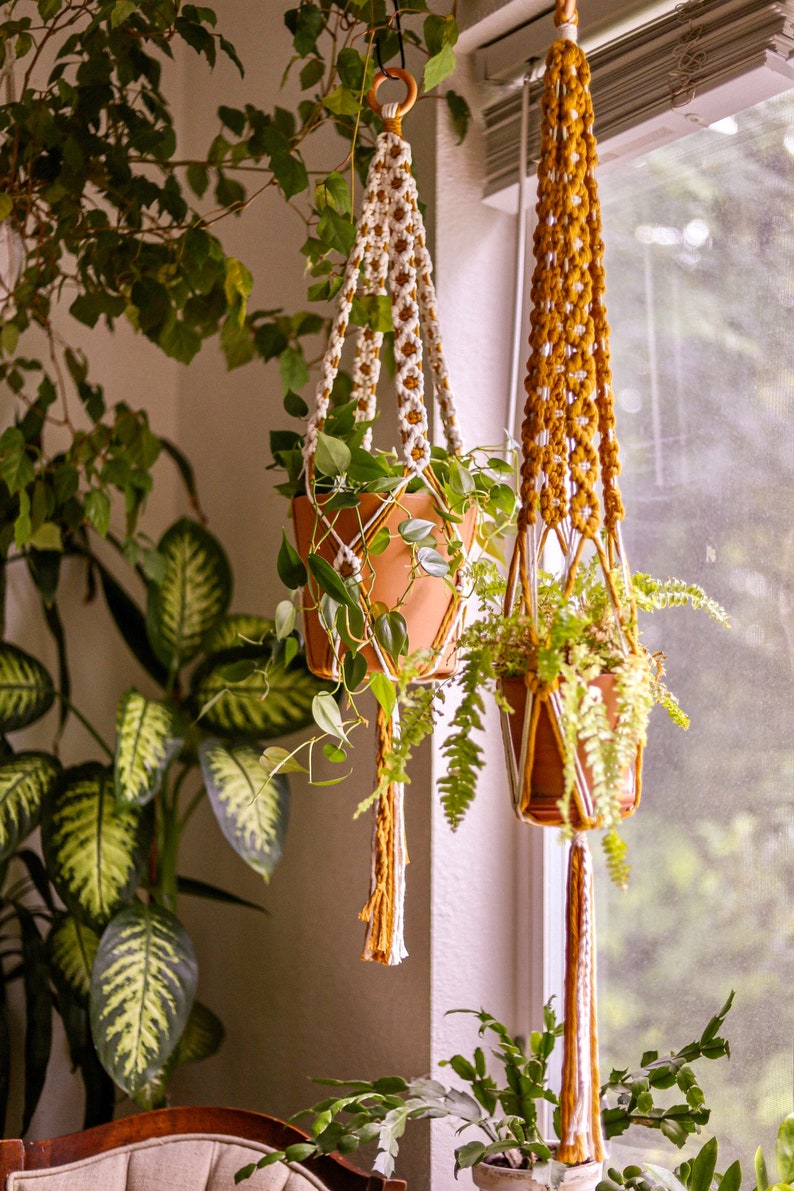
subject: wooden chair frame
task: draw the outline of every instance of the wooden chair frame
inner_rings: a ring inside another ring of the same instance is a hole
[[[0,1140],[0,1191],[4,1190],[6,1177],[14,1171],[53,1168],[148,1139],[176,1137],[193,1134],[216,1134],[264,1144],[279,1150],[306,1139],[306,1135],[298,1129],[279,1120],[257,1112],[230,1108],[202,1107],[176,1107],[145,1112],[54,1139],[25,1142],[19,1139]],[[406,1182],[362,1172],[339,1156],[322,1155],[300,1164],[326,1184],[330,1191],[406,1191]]]

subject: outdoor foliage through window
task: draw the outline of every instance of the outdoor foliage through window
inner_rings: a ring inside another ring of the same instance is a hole
[[[658,712],[651,721],[641,811],[625,830],[633,862],[630,890],[621,896],[598,874],[602,1066],[629,1061],[642,1047],[671,1047],[735,988],[737,995],[726,1029],[734,1057],[703,1078],[724,1165],[730,1160],[728,1138],[746,1161],[761,1142],[768,1151],[780,1117],[791,1109],[794,1006],[794,378],[791,347],[794,271],[794,98],[782,95],[600,177],[618,427],[623,454],[627,549],[632,568],[662,577],[673,573],[700,584],[732,613],[731,633],[686,611],[647,623],[645,641],[668,654],[668,682],[693,720],[684,738]]]

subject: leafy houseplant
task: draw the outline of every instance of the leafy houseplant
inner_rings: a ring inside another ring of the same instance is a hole
[[[236,1182],[243,1181],[260,1168],[281,1160],[299,1161],[319,1152],[355,1153],[359,1146],[376,1141],[378,1152],[374,1167],[380,1174],[392,1174],[401,1138],[410,1120],[450,1118],[460,1123],[458,1132],[478,1129],[485,1138],[466,1142],[455,1149],[455,1174],[466,1168],[531,1172],[535,1184],[552,1185],[548,1164],[553,1159],[554,1145],[543,1138],[539,1108],[544,1102],[552,1106],[556,1129],[560,1102],[548,1082],[549,1060],[562,1029],[550,1002],[544,1009],[543,1030],[532,1032],[526,1052],[495,1017],[484,1011],[452,1011],[472,1013],[479,1021],[479,1036],[492,1035],[497,1045],[489,1053],[499,1075],[489,1073],[489,1059],[479,1045],[470,1059],[458,1054],[443,1062],[466,1084],[466,1090],[448,1087],[433,1079],[406,1080],[395,1076],[372,1081],[316,1080],[342,1090],[293,1119],[310,1118],[308,1139],[284,1152],[271,1154],[237,1173]],[[616,1137],[635,1124],[656,1131],[679,1148],[708,1122],[710,1113],[691,1065],[701,1058],[716,1059],[729,1054],[729,1046],[719,1033],[733,996],[709,1022],[698,1039],[664,1057],[653,1051],[644,1054],[637,1070],[614,1070],[601,1089],[605,1135]],[[672,1087],[683,1094],[683,1101],[670,1105],[656,1104],[656,1093]]]
[[[376,39],[385,62],[400,49],[383,4],[359,19],[343,3],[304,3],[284,14],[302,94],[295,110],[220,106],[217,131],[204,153],[181,156],[164,67],[178,46],[213,66],[223,56],[243,71],[236,49],[218,29],[214,8],[167,0],[14,0],[0,18],[0,58],[4,87],[0,119],[0,382],[10,393],[14,413],[0,435],[0,598],[3,734],[35,724],[55,699],[61,712],[49,750],[22,749],[0,737],[4,803],[2,824],[4,945],[0,969],[0,1108],[6,1110],[10,1018],[5,983],[23,981],[26,1009],[24,1132],[36,1105],[47,1062],[53,1006],[63,1015],[74,1061],[88,1086],[87,1123],[112,1114],[112,1090],[96,1059],[87,1010],[95,936],[109,914],[132,912],[151,934],[179,946],[169,954],[180,991],[178,1013],[166,1021],[171,989],[147,988],[147,1007],[165,1028],[148,1060],[126,1056],[122,1083],[143,1103],[159,1100],[174,1059],[207,1051],[218,1040],[218,1022],[194,1008],[178,1044],[191,998],[189,947],[174,917],[177,893],[188,889],[176,876],[177,840],[193,801],[184,802],[202,736],[203,771],[220,804],[236,782],[258,790],[267,778],[244,750],[303,721],[303,700],[325,689],[306,675],[296,638],[258,617],[228,619],[230,575],[220,544],[193,522],[178,522],[158,546],[141,520],[158,458],[168,454],[178,467],[194,510],[200,510],[192,467],[176,445],[159,436],[146,410],[123,402],[98,383],[90,351],[83,350],[86,328],[130,326],[172,359],[186,364],[216,339],[230,368],[276,360],[285,395],[303,384],[309,371],[304,344],[324,326],[321,313],[248,307],[253,280],[244,263],[227,253],[216,233],[218,219],[239,214],[262,190],[280,195],[304,220],[312,302],[333,296],[351,232],[352,189],[371,152],[373,114],[361,106]],[[97,757],[57,758],[64,720],[83,715],[72,703],[63,571],[82,559],[89,598],[101,586],[118,629],[161,692],[157,699],[129,690],[119,703],[117,740],[96,742]],[[48,674],[22,623],[13,641],[5,641],[6,578],[12,570],[26,577],[54,642],[58,673]],[[421,26],[402,33],[428,57],[424,86],[437,86],[454,66],[455,20],[419,6]],[[67,881],[61,846],[71,845],[78,872],[89,871],[105,828],[122,844],[113,901],[95,880],[102,905],[84,906],[89,890]],[[176,577],[191,609],[209,595],[190,570],[194,558],[211,559],[212,600],[197,623],[212,634],[202,641],[163,598]],[[346,155],[340,169],[309,171],[305,155],[313,135],[338,132]],[[274,864],[283,821],[283,780],[270,783],[269,860]],[[96,826],[79,838],[64,830],[67,798]],[[23,845],[45,808],[46,860]],[[462,135],[468,115],[464,101],[450,92],[447,106]],[[129,592],[140,581],[147,591],[148,617]],[[221,820],[234,835],[235,811],[227,804]],[[64,918],[57,890],[71,903]]]
[[[149,580],[145,613],[85,543],[82,551],[88,574],[100,583],[120,634],[163,693],[155,699],[128,688],[117,705],[115,744],[111,745],[69,701],[37,658],[9,642],[0,643],[0,732],[19,731],[46,715],[55,700],[79,717],[105,756],[63,768],[55,753],[8,749],[0,763],[0,856],[5,863],[22,858],[44,902],[40,911],[26,910],[15,896],[7,894],[20,921],[28,1011],[28,1039],[38,1061],[28,1073],[26,1128],[47,1066],[50,1005],[54,1004],[62,1016],[73,1054],[95,1099],[88,1107],[90,1119],[112,1115],[112,1087],[99,1076],[94,1051],[114,1082],[142,1106],[161,1103],[175,1063],[210,1055],[222,1039],[222,1024],[196,997],[197,971],[192,944],[176,913],[180,893],[251,905],[203,881],[178,875],[179,840],[205,791],[226,841],[267,881],[280,856],[288,813],[288,789],[283,776],[265,781],[259,763],[261,740],[305,726],[319,683],[307,670],[296,639],[276,644],[272,621],[229,612],[232,572],[220,543],[200,523],[184,518],[172,524],[156,547],[162,566],[159,582]],[[20,846],[41,822],[45,869]],[[50,884],[66,908],[57,910]],[[46,946],[37,919],[47,924]]]
[[[453,826],[459,822],[474,795],[483,755],[470,736],[483,714],[483,691],[490,690],[501,706],[508,765],[517,771],[521,763],[527,686],[558,691],[564,732],[557,750],[549,722],[540,722],[532,771],[533,786],[543,797],[539,808],[532,806],[532,821],[561,823],[567,833],[582,825],[581,810],[574,796],[577,765],[585,765],[590,776],[595,819],[604,830],[604,845],[612,877],[623,886],[628,876],[624,845],[616,830],[621,814],[635,805],[633,769],[638,749],[644,744],[649,713],[659,703],[679,726],[686,728],[689,721],[663,681],[663,656],[642,649],[639,656],[625,654],[621,644],[626,631],[638,633],[637,614],[682,604],[705,611],[713,620],[727,625],[726,613],[697,586],[674,579],[660,581],[643,574],[632,575],[630,599],[616,573],[611,579],[618,594],[618,612],[595,561],[579,569],[570,592],[551,573],[541,572],[538,579],[538,618],[544,629],[539,639],[532,632],[530,617],[523,611],[502,612],[503,583],[491,570],[481,570],[476,583],[481,596],[481,613],[464,633],[459,645],[461,671],[457,681],[464,695],[454,714],[452,728],[442,747],[449,766],[441,784],[446,814]],[[523,817],[530,808],[519,803],[516,811]]]
[[[436,446],[431,453],[434,480],[443,492],[452,533],[445,537],[437,522],[412,516],[407,501],[416,495],[432,503],[433,491],[422,476],[413,477],[396,503],[393,528],[383,527],[361,545],[361,574],[372,575],[383,552],[396,546],[403,554],[402,578],[391,606],[375,605],[359,582],[343,580],[328,562],[325,540],[310,541],[306,564],[284,535],[278,559],[278,573],[293,595],[279,607],[278,630],[282,635],[294,631],[299,595],[305,592],[304,613],[314,611],[335,643],[334,670],[346,696],[351,718],[344,721],[329,697],[320,696],[315,707],[315,723],[330,739],[323,749],[328,760],[344,762],[350,730],[367,721],[357,702],[368,689],[388,715],[397,701],[401,714],[402,732],[394,747],[386,780],[405,780],[412,751],[432,727],[436,693],[431,687],[417,693],[408,688],[429,668],[436,673],[440,659],[425,647],[415,648],[401,608],[410,590],[429,583],[446,589],[463,562],[463,543],[460,526],[467,522],[469,545],[475,524],[479,548],[497,558],[501,556],[501,539],[512,530],[515,515],[514,464],[491,451],[476,451],[462,458]],[[356,420],[354,402],[345,401],[332,408],[318,440],[313,487],[325,510],[350,511],[360,526],[360,502],[381,492],[392,492],[405,484],[404,467],[394,451],[364,452],[360,445],[372,423]],[[288,479],[277,487],[294,502],[305,491],[304,436],[297,432],[277,431],[270,433],[275,466],[286,469]],[[396,690],[381,669],[368,670],[372,636],[393,667]],[[280,755],[267,749],[263,760],[277,767]],[[295,413],[307,411],[292,398],[288,407]],[[309,773],[315,739],[302,746],[309,753]],[[370,609],[366,625],[360,603]],[[369,805],[377,795],[377,790],[359,809]],[[442,676],[449,678],[448,664]]]

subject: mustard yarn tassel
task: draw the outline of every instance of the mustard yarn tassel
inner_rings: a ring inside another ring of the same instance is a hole
[[[567,893],[566,923],[565,1008],[564,1047],[560,1109],[561,1141],[558,1151],[558,1161],[571,1165],[591,1161],[603,1161],[605,1155],[601,1127],[599,1093],[600,1089],[596,1019],[595,933],[592,861],[586,835],[581,833],[575,836],[570,848]]]
[[[406,849],[404,817],[404,789],[402,783],[391,783],[377,803],[373,830],[370,896],[359,917],[368,923],[362,959],[392,966],[400,963],[408,954],[404,942],[405,871],[408,860]],[[377,770],[379,774],[383,759],[391,749],[394,732],[399,729],[396,707],[389,717],[379,705],[377,717]]]

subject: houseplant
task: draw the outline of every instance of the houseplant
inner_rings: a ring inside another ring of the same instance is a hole
[[[540,684],[559,691],[563,736],[561,757],[538,754],[532,778],[542,788],[543,800],[534,821],[562,824],[568,836],[583,824],[575,796],[576,765],[588,767],[593,796],[593,816],[603,830],[603,843],[611,875],[618,885],[625,885],[628,874],[624,844],[616,829],[622,812],[633,808],[638,791],[632,779],[637,750],[644,745],[649,714],[655,704],[661,705],[676,724],[686,729],[689,720],[664,682],[664,657],[642,647],[638,614],[683,605],[700,610],[724,626],[728,623],[725,611],[698,586],[675,579],[658,580],[644,573],[631,576],[630,597],[619,572],[611,577],[622,609],[618,615],[595,558],[579,569],[568,592],[553,573],[540,571],[537,582],[540,635],[533,631],[533,621],[524,609],[503,613],[504,582],[492,567],[480,567],[475,586],[480,598],[479,614],[465,631],[459,644],[460,673],[455,680],[463,695],[453,714],[451,729],[442,746],[448,768],[439,783],[448,820],[456,827],[474,796],[483,757],[471,735],[481,724],[485,692],[490,692],[501,707],[507,764],[515,776],[514,789],[522,790],[517,777],[522,753],[527,688]],[[633,633],[639,649],[628,657],[621,646],[624,631]],[[615,689],[610,706],[598,686],[606,675]],[[551,731],[548,718],[540,727]],[[526,812],[519,799],[517,814]]]
[[[552,1107],[556,1129],[559,1125],[559,1099],[548,1083],[548,1062],[563,1028],[549,1002],[544,1009],[543,1029],[532,1033],[525,1051],[504,1026],[486,1011],[452,1011],[471,1013],[479,1020],[479,1036],[492,1035],[497,1045],[489,1052],[497,1077],[489,1072],[489,1058],[479,1045],[470,1059],[458,1054],[439,1064],[450,1067],[467,1088],[447,1087],[434,1079],[407,1080],[396,1075],[373,1081],[315,1080],[341,1090],[293,1119],[309,1118],[309,1139],[288,1151],[272,1154],[238,1172],[235,1180],[240,1183],[260,1168],[281,1160],[301,1160],[313,1154],[335,1151],[348,1155],[369,1142],[378,1143],[374,1170],[389,1176],[393,1171],[403,1133],[409,1121],[449,1117],[460,1122],[458,1133],[475,1128],[486,1136],[460,1145],[454,1151],[454,1172],[469,1168],[487,1170],[497,1182],[481,1181],[480,1186],[501,1185],[497,1171],[509,1171],[506,1181],[515,1186],[560,1185],[560,1170],[552,1176],[548,1166],[555,1147],[542,1136],[539,1109],[544,1102]],[[699,1038],[669,1055],[647,1052],[636,1070],[614,1070],[601,1089],[605,1133],[609,1138],[620,1135],[633,1124],[657,1131],[679,1149],[691,1134],[699,1132],[710,1116],[691,1064],[702,1058],[715,1059],[729,1054],[729,1045],[719,1034],[733,996],[708,1023]],[[661,1106],[655,1102],[656,1091],[675,1088],[685,1097],[681,1103]],[[600,1176],[600,1164],[587,1163],[593,1187]],[[516,1178],[522,1171],[532,1182],[523,1183]]]
[[[12,393],[13,421],[0,435],[0,604],[5,613],[6,576],[26,572],[25,607],[34,611],[37,599],[53,641],[57,674],[46,674],[24,616],[4,654],[7,675],[23,666],[35,677],[45,704],[54,694],[60,715],[51,750],[25,762],[42,776],[52,762],[64,723],[82,714],[71,705],[66,576],[84,572],[87,598],[101,586],[118,629],[164,698],[129,691],[119,705],[120,766],[130,761],[129,731],[137,716],[175,740],[204,707],[198,728],[189,727],[181,760],[160,755],[143,800],[157,783],[159,861],[146,879],[153,901],[175,908],[176,779],[195,769],[193,748],[207,728],[260,742],[268,736],[260,696],[280,671],[289,691],[302,668],[297,638],[280,634],[273,659],[271,627],[260,617],[223,621],[222,636],[202,644],[194,661],[163,632],[163,607],[147,620],[130,587],[157,593],[168,574],[168,561],[142,517],[159,457],[170,456],[178,466],[194,513],[202,519],[192,467],[178,447],[156,431],[146,410],[123,402],[98,382],[84,330],[125,322],[171,358],[185,364],[216,337],[230,370],[250,362],[277,360],[284,393],[299,386],[307,367],[304,345],[324,324],[318,313],[249,309],[252,278],[244,263],[225,251],[214,227],[220,218],[235,215],[259,190],[270,190],[300,209],[306,225],[312,301],[329,296],[350,229],[351,186],[369,150],[371,115],[359,112],[362,81],[371,75],[375,39],[386,61],[397,51],[397,38],[385,11],[367,25],[336,5],[303,4],[285,15],[302,93],[295,110],[220,106],[218,131],[205,151],[180,154],[166,67],[176,45],[212,64],[225,57],[243,72],[235,47],[219,32],[214,9],[170,0],[16,0],[0,20],[0,51],[4,88],[0,117],[0,380]],[[87,966],[79,931],[78,1000],[49,963],[42,934],[61,917],[50,873],[22,843],[41,806],[14,825],[6,821],[5,918],[1,992],[7,981],[24,981],[27,1017],[25,1126],[34,1110],[47,1061],[52,1006],[63,1011],[76,1062],[89,1086],[87,1122],[112,1113],[112,1093],[95,1060],[84,1001]],[[427,52],[426,87],[442,82],[454,62],[455,19],[434,15],[404,35]],[[339,170],[321,171],[312,190],[302,150],[308,138],[331,125],[340,135],[351,164],[350,181]],[[0,1099],[5,1107],[9,1029],[14,1019],[3,995],[0,1028]],[[152,1084],[135,1092],[143,1101],[163,1095],[152,1070]],[[448,109],[465,126],[466,104],[451,94]],[[7,780],[21,764],[2,741]],[[174,531],[182,541],[202,536],[193,522]],[[184,713],[173,736],[172,694]],[[110,741],[96,746],[110,760],[117,752]],[[93,768],[82,776],[96,789],[99,776]],[[288,704],[285,725],[302,719]],[[36,720],[29,699],[22,719]],[[7,711],[14,677],[3,693]],[[151,806],[131,815],[149,818]]]
[[[323,685],[308,672],[296,639],[277,644],[272,623],[259,617],[228,613],[233,575],[222,546],[200,523],[183,517],[168,528],[156,547],[163,566],[158,581],[148,581],[146,613],[95,552],[87,533],[69,545],[69,553],[79,553],[89,581],[101,586],[121,637],[162,692],[156,699],[129,686],[118,701],[115,741],[107,742],[38,659],[15,644],[0,641],[0,733],[16,733],[0,764],[0,855],[5,863],[23,860],[44,904],[27,909],[11,886],[6,898],[20,922],[28,1012],[28,1048],[35,1059],[27,1073],[25,1128],[35,1107],[49,1056],[49,1011],[56,1006],[89,1094],[87,1114],[92,1121],[112,1114],[113,1090],[95,1060],[136,1103],[147,1106],[162,1102],[173,1065],[212,1053],[224,1034],[218,1018],[195,999],[197,975],[193,946],[177,915],[179,895],[203,896],[260,909],[208,882],[179,875],[179,841],[202,797],[208,798],[225,839],[267,881],[280,856],[289,808],[286,778],[265,779],[258,761],[262,740],[298,729],[308,723],[312,698]],[[15,735],[46,715],[54,703],[81,719],[100,755],[63,767],[55,751],[27,750]],[[23,846],[37,825],[42,824],[43,865]]]

